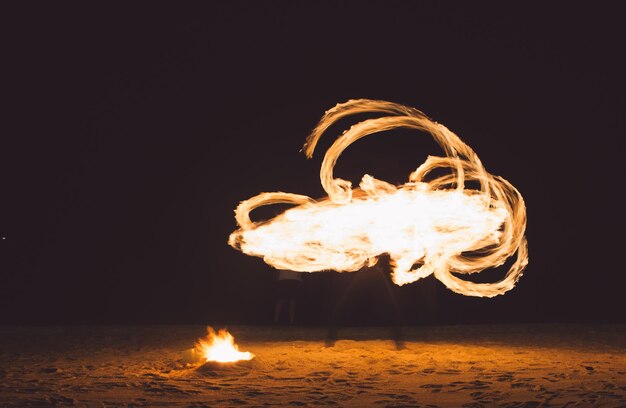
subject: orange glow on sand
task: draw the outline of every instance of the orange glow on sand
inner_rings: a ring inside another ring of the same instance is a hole
[[[352,272],[376,263],[379,255],[389,253],[393,269],[392,279],[398,286],[410,283],[432,274],[454,292],[468,296],[491,297],[505,293],[514,287],[528,262],[527,245],[524,234],[526,226],[526,207],[520,192],[505,179],[488,173],[475,152],[454,133],[416,109],[384,101],[360,99],[340,104],[327,111],[304,145],[304,153],[310,159],[321,136],[331,125],[348,116],[366,113],[384,114],[384,116],[361,121],[340,135],[325,154],[320,171],[321,184],[328,196],[318,200],[302,195],[280,192],[262,193],[240,203],[235,212],[239,229],[230,235],[229,244],[247,254],[260,257],[274,268],[305,272],[335,271]],[[366,174],[354,190],[351,182],[333,177],[333,170],[338,158],[349,145],[366,136],[396,128],[407,128],[430,134],[444,151],[446,157],[430,156],[411,174],[405,184],[396,186]],[[516,254],[516,259],[502,280],[494,283],[473,283],[454,274],[471,274],[502,265],[507,259]],[[259,206],[286,203],[296,206],[270,220],[253,223],[249,213]],[[446,174],[433,177],[433,170],[445,169]]]
[[[207,327],[208,333],[206,339],[200,339],[196,345],[196,349],[204,359],[204,362],[219,362],[223,363],[240,361],[245,360],[250,360],[254,358],[254,354],[247,352],[241,352],[234,341],[234,337],[225,329],[221,329],[216,333],[214,329],[210,327]]]

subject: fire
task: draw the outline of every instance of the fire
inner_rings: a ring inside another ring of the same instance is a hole
[[[262,257],[266,263],[277,268],[306,272],[330,271],[351,272],[376,263],[378,256],[388,252],[392,262],[394,284],[403,285],[433,274],[451,290],[464,295],[486,297],[502,294],[514,287],[528,262],[527,245],[525,237],[526,211],[524,201],[519,191],[503,178],[487,172],[475,152],[456,135],[444,126],[433,121],[419,110],[385,101],[365,100],[350,100],[327,111],[304,145],[304,153],[310,159],[320,137],[332,124],[349,115],[365,113],[381,113],[386,115],[357,123],[339,137],[326,152],[320,171],[321,183],[328,196],[317,201],[307,196],[282,192],[262,193],[240,203],[235,212],[239,229],[230,235],[229,244],[247,254]],[[366,174],[355,190],[349,181],[333,177],[333,169],[340,155],[349,145],[365,136],[399,127],[413,129],[430,133],[445,152],[445,157],[431,156],[410,175],[407,183],[396,186]],[[516,253],[516,259],[502,280],[495,283],[472,283],[453,274],[470,274],[501,265]],[[256,207],[285,202],[296,206],[269,221],[252,222],[249,215]],[[448,171],[443,176],[432,176],[432,171],[441,168]],[[467,181],[477,182],[479,188],[466,188]]]
[[[212,361],[225,363],[226,362],[234,362],[244,360],[251,360],[254,356],[254,354],[247,352],[241,352],[238,347],[234,342],[234,338],[226,329],[221,329],[216,333],[214,329],[208,326],[208,334],[206,339],[202,339],[198,341],[196,348],[199,352],[206,362]]]

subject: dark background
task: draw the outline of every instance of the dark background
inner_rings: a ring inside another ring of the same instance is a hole
[[[515,290],[491,300],[455,295],[438,282],[418,282],[401,289],[403,300],[420,295],[421,285],[437,292],[435,323],[558,321],[623,322],[624,242],[623,162],[625,123],[623,14],[617,6],[490,2],[251,2],[228,1],[159,5],[151,3],[22,3],[2,10],[2,116],[0,246],[0,324],[193,323],[269,323],[272,317],[274,272],[259,259],[245,256],[225,244],[235,226],[233,211],[238,202],[263,191],[286,191],[319,197],[324,193],[317,178],[323,150],[343,128],[337,126],[324,138],[314,159],[307,161],[298,149],[326,109],[352,98],[384,99],[417,107],[454,131],[475,150],[491,173],[504,176],[520,190],[527,202],[530,264]],[[336,169],[337,176],[357,182],[364,173],[399,184],[430,154],[440,154],[433,142],[423,135],[396,132],[359,141],[346,152]],[[307,276],[307,291],[298,316],[301,323],[323,324],[328,296],[327,283],[336,273]],[[419,312],[407,309],[407,322],[422,323]],[[271,216],[278,208],[258,213],[258,217]],[[504,272],[484,272],[492,280]]]

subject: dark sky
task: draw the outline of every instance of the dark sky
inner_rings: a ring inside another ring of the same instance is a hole
[[[626,105],[623,13],[616,6],[496,2],[278,2],[227,1],[158,5],[152,3],[31,3],[4,7],[2,29],[2,116],[0,246],[0,323],[17,324],[236,322],[265,323],[271,318],[273,273],[260,259],[244,256],[225,244],[235,226],[233,211],[238,202],[262,191],[286,191],[319,197],[324,193],[317,178],[323,149],[309,162],[298,149],[326,109],[352,98],[384,99],[417,107],[454,131],[475,150],[489,171],[503,176],[519,189],[527,202],[530,265],[515,290],[492,300],[462,297],[438,285],[438,322],[624,321],[624,267],[623,162]],[[338,176],[356,181],[365,173],[399,184],[430,154],[441,154],[426,136],[399,132],[364,140],[351,147],[337,167]],[[313,323],[323,321],[324,277],[311,278],[302,321]],[[418,295],[419,281],[404,291],[404,296]],[[326,136],[319,148],[329,147],[332,137]]]

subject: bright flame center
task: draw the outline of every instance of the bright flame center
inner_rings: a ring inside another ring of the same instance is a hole
[[[224,329],[219,330],[217,333],[209,326],[207,338],[199,340],[196,348],[207,361],[224,362],[234,362],[244,360],[251,360],[254,356],[254,354],[247,352],[241,352],[235,343],[234,338],[229,332]]]

